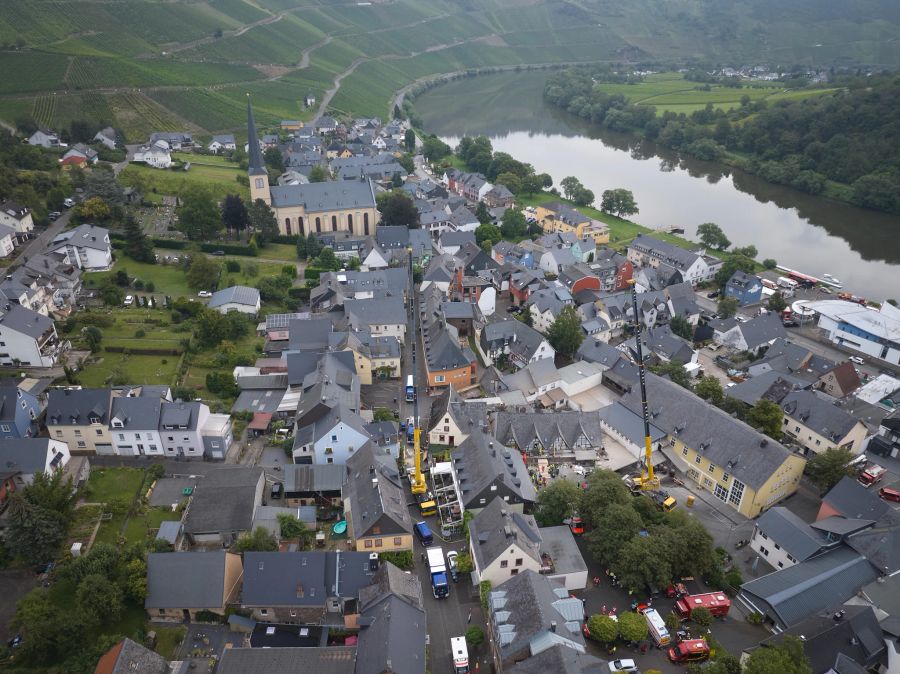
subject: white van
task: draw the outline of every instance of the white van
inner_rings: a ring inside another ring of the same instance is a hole
[[[453,659],[454,674],[470,674],[469,662],[465,637],[451,637],[451,651]]]
[[[644,616],[648,626],[650,634],[658,647],[663,647],[668,645],[671,641],[670,635],[663,619],[654,608],[649,608],[644,611]]]

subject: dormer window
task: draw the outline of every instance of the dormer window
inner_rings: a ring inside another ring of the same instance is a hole
[[[92,415],[89,418],[91,424],[99,424],[100,422],[100,418]]]
[[[123,424],[120,420],[116,419],[114,419],[112,424],[114,428],[123,428]]]

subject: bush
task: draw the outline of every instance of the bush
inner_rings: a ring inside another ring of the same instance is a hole
[[[296,278],[297,274],[297,268],[293,265],[283,265],[281,268],[281,274],[287,277],[292,279]]]
[[[318,281],[321,275],[325,270],[313,267],[307,267],[304,271],[304,279],[308,280]]]
[[[414,566],[414,560],[412,551],[408,550],[396,551],[383,552],[379,554],[380,559],[391,563],[403,570],[412,570]]]
[[[145,337],[146,336],[146,332],[142,329],[138,329],[135,333],[135,338],[140,339]]]
[[[241,267],[239,262],[235,260],[229,260],[231,259],[225,261],[226,271],[234,273],[240,272]]]
[[[491,581],[482,581],[479,585],[480,598],[483,610],[486,612],[488,611],[489,607],[488,608],[489,597],[492,587]]]
[[[227,254],[231,255],[248,256],[256,256],[258,253],[258,248],[251,245],[246,246],[233,244],[211,243],[200,243],[200,251],[211,253],[218,251],[222,251]]]
[[[181,250],[185,249],[189,244],[189,242],[181,240],[177,240],[153,237],[151,240],[155,247],[168,249]]]
[[[154,292],[155,290],[155,285],[153,281],[147,281],[144,287],[146,291],[150,292]]]
[[[764,615],[758,612],[754,612],[747,615],[746,618],[747,622],[753,625],[762,625],[764,621]]]
[[[138,290],[143,290],[144,288],[144,282],[140,279],[136,279],[134,282],[134,288]]]

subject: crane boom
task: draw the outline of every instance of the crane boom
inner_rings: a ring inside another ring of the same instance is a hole
[[[413,436],[414,446],[414,473],[411,482],[411,492],[415,495],[424,494],[427,489],[421,465],[421,446],[420,442],[421,430],[419,425],[418,404],[418,390],[413,397],[413,413],[412,422],[414,426]],[[408,252],[410,299],[411,316],[410,321],[412,348],[412,360],[413,378],[414,384],[416,377],[416,344],[418,339],[417,322],[417,308],[415,304],[415,286],[413,268],[413,250],[409,247]]]
[[[646,387],[646,379],[642,345],[641,323],[638,311],[636,286],[632,279],[632,306],[634,318],[636,346],[642,407],[645,449],[644,469],[639,482],[642,490],[653,490],[660,488],[660,479],[655,475],[651,460],[652,444],[650,433],[650,419]]]

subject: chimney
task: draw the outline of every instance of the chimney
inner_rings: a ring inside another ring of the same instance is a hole
[[[555,633],[557,630],[557,622],[555,621],[551,621],[550,626],[550,628],[551,632]]]
[[[377,489],[378,487],[378,479],[376,478],[372,478],[372,485],[374,489]]]

